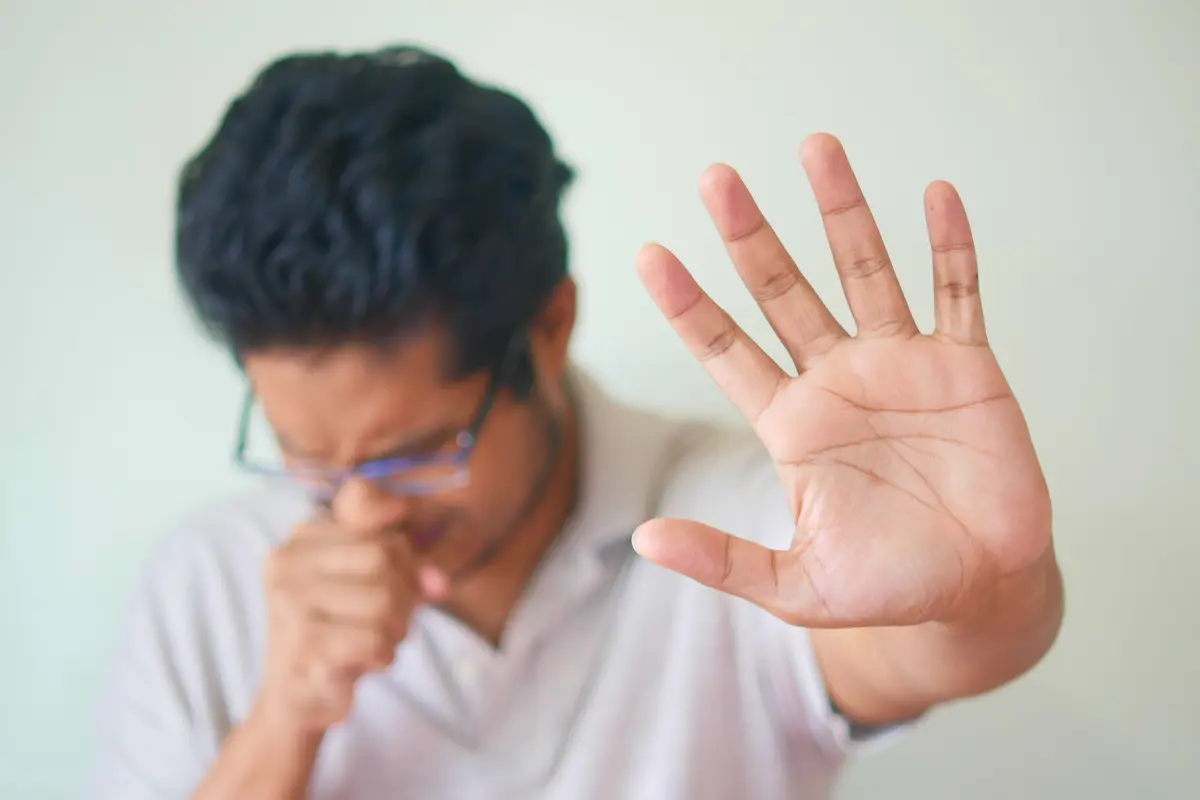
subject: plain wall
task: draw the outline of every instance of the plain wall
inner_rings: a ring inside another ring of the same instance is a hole
[[[1057,540],[1068,583],[1068,618],[1057,648],[1035,672],[999,694],[942,710],[908,740],[849,769],[842,798],[1200,798],[1200,546],[1194,505],[1200,471],[1200,268],[1196,240],[1200,190],[1200,4],[1193,2],[960,2],[850,3],[781,1],[353,2],[0,0],[0,796],[16,799],[74,797],[90,753],[90,715],[121,605],[148,548],[181,516],[238,485],[229,457],[240,393],[239,376],[224,354],[201,339],[181,305],[171,273],[173,180],[182,159],[210,133],[226,103],[267,59],[297,48],[359,48],[412,40],[439,49],[478,76],[510,86],[534,104],[581,176],[566,205],[583,304],[576,356],[619,395],[651,405],[728,416],[734,413],[645,298],[631,265],[638,245],[655,238],[676,249],[706,286],[761,340],[770,334],[724,257],[694,190],[702,168],[719,159],[739,168],[817,289],[848,319],[795,149],[805,134],[826,129],[842,137],[878,217],[918,320],[931,321],[931,281],[920,196],[927,181],[943,177],[957,183],[973,216],[991,339],[1028,416],[1053,491]]]

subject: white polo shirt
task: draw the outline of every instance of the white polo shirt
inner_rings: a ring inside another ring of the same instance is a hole
[[[581,499],[578,508],[513,611],[501,648],[495,650],[458,621],[434,609],[420,609],[391,669],[360,680],[351,717],[324,737],[309,792],[319,800],[381,799],[728,800],[744,798],[826,798],[852,742],[847,724],[831,710],[807,633],[746,604],[639,559],[629,543],[635,526],[654,515],[693,518],[774,547],[786,547],[793,531],[787,504],[769,459],[754,436],[676,421],[620,405],[577,373],[583,434]],[[200,783],[231,727],[249,712],[260,680],[266,635],[262,561],[312,509],[291,491],[268,487],[198,516],[168,539],[152,558],[131,608],[100,715],[98,771],[87,797],[97,800],[183,799]]]

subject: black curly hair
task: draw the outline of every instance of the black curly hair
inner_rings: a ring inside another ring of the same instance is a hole
[[[567,239],[559,215],[560,199],[574,172],[556,157],[551,139],[528,106],[510,93],[469,80],[450,61],[422,49],[405,46],[355,54],[313,53],[287,55],[264,68],[246,92],[232,102],[212,139],[183,167],[177,192],[177,273],[191,307],[209,333],[241,359],[257,350],[278,346],[327,348],[354,342],[387,345],[432,320],[447,327],[458,351],[450,370],[456,377],[496,366],[512,337],[529,324],[567,272]]]

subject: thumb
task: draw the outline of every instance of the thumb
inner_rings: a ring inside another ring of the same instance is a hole
[[[633,547],[643,558],[713,588],[748,601],[792,624],[803,625],[816,621],[820,607],[803,571],[792,568],[793,553],[773,550],[698,522],[679,519],[655,519],[642,524],[633,534]]]

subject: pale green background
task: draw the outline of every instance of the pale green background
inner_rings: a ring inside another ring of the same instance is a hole
[[[819,290],[836,299],[836,282],[794,151],[803,134],[825,128],[845,139],[920,319],[930,320],[929,268],[922,224],[921,189],[934,177],[957,181],[975,220],[991,336],[1028,415],[1054,491],[1058,540],[1069,584],[1069,619],[1055,654],[1027,680],[991,698],[940,713],[907,742],[852,769],[844,798],[1200,797],[1200,623],[1197,523],[1200,260],[1195,239],[1200,208],[1200,5],[1194,2],[956,2],[884,3],[679,1],[355,2],[0,0],[0,610],[0,798],[75,797],[90,750],[89,717],[122,599],[149,545],[188,510],[216,498],[237,483],[228,461],[239,379],[223,355],[198,338],[177,299],[170,272],[172,184],[180,160],[208,134],[225,102],[267,58],[296,47],[360,47],[413,38],[439,47],[478,74],[509,84],[533,100],[582,175],[567,207],[584,303],[577,355],[621,395],[659,405],[728,415],[730,410],[643,297],[631,267],[635,248],[652,237],[675,247],[709,288],[759,337],[769,333],[725,262],[695,194],[696,176],[713,159],[738,165]]]

